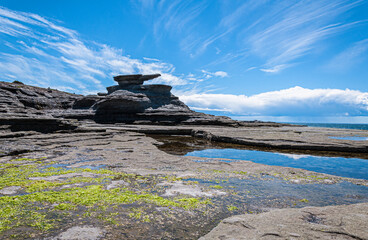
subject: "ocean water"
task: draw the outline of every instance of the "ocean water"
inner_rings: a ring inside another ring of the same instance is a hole
[[[312,127],[318,127],[335,128],[351,129],[368,130],[368,124],[356,124],[338,123],[304,123],[288,122],[291,124],[306,125]]]
[[[298,154],[292,154],[247,150],[233,149],[228,148],[224,149],[208,149],[190,152],[185,155],[187,156],[191,156],[213,158],[222,158],[231,159],[228,161],[237,161],[246,160],[262,164],[280,166],[297,168],[339,176],[361,179],[368,179],[368,160],[356,158],[332,157],[327,157]]]
[[[335,139],[344,140],[359,141],[368,141],[368,137],[354,136],[346,136],[344,137],[330,137],[328,138]]]

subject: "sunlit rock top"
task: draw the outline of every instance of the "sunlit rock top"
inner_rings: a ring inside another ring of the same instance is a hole
[[[144,75],[140,74],[135,74],[133,75],[119,75],[114,77],[114,79],[117,83],[118,81],[119,86],[136,85],[142,85],[144,81],[146,81],[162,76],[159,74]]]

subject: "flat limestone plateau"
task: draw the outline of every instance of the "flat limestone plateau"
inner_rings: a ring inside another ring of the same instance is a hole
[[[1,168],[2,172],[0,205],[3,215],[1,239],[26,239],[199,239],[202,235],[206,239],[315,239],[367,239],[368,193],[368,181],[335,176],[298,169],[257,164],[249,161],[228,162],[223,159],[217,159],[172,155],[158,149],[163,143],[145,134],[187,135],[212,143],[207,139],[230,142],[245,144],[237,139],[260,142],[270,139],[270,146],[289,138],[288,144],[310,144],[314,138],[319,141],[313,145],[343,147],[351,146],[355,149],[364,149],[364,144],[344,140],[328,139],[329,136],[353,135],[367,136],[367,132],[363,131],[298,127],[240,127],[236,128],[209,126],[168,126],[80,123],[79,127],[71,131],[60,131],[46,134],[32,131],[11,132],[5,128],[0,135]],[[349,152],[364,157],[364,152]],[[328,151],[332,154],[345,154],[338,151]],[[319,140],[321,136],[325,136],[325,142]],[[9,213],[3,209],[15,209]],[[328,205],[342,205],[321,208]],[[318,206],[311,208],[302,208],[308,206]],[[218,227],[211,231],[219,223]]]

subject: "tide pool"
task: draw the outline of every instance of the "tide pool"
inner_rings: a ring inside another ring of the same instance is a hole
[[[213,158],[225,158],[231,161],[245,160],[268,165],[298,168],[312,171],[334,175],[343,177],[347,177],[361,179],[368,179],[368,160],[356,158],[332,157],[327,157],[297,154],[282,153],[258,151],[254,150],[244,150],[225,148],[227,149],[208,149],[186,153],[186,156],[191,156]]]

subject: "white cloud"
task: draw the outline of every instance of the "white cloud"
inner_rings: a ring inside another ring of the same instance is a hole
[[[214,73],[214,76],[221,77],[228,77],[228,73],[223,71],[218,71]]]
[[[208,111],[223,112],[231,112],[230,110],[224,109],[219,109],[205,108],[195,107],[191,107],[192,110],[199,111]]]
[[[228,77],[228,73],[224,71],[222,71],[210,72],[205,70],[201,70],[201,71],[204,75],[205,78],[218,77],[225,78],[223,77]]]
[[[304,158],[312,157],[310,156],[312,155],[299,154],[295,154],[281,153],[277,153],[278,155],[285,156],[292,159],[297,160]]]
[[[246,69],[246,71],[250,71],[258,68],[256,67],[250,67]]]
[[[162,83],[171,85],[175,86],[180,85],[184,85],[188,83],[187,81],[183,79],[170,74],[165,73],[161,73],[161,77],[156,80],[156,79],[150,82],[154,83]]]
[[[288,67],[288,65],[284,64],[280,65],[278,65],[271,68],[267,68],[261,69],[259,70],[267,73],[277,73]]]
[[[0,35],[4,36],[4,40],[0,40],[5,46],[9,47],[9,52],[5,49],[0,55],[0,72],[4,75],[3,79],[12,81],[16,79],[28,84],[32,84],[44,87],[51,87],[68,90],[78,93],[88,93],[100,91],[105,91],[105,86],[113,85],[112,76],[120,74],[126,74],[141,73],[145,74],[160,73],[162,76],[153,82],[174,85],[184,85],[201,79],[194,76],[188,77],[184,75],[174,75],[175,67],[171,64],[152,58],[135,59],[123,54],[122,50],[103,44],[87,41],[81,38],[77,32],[59,25],[36,14],[16,11],[0,7]],[[221,72],[216,74],[224,75]]]
[[[153,61],[160,62],[160,60],[158,59],[153,58],[143,57],[143,59],[149,61]]]
[[[229,111],[234,114],[245,115],[251,115],[300,116],[342,116],[347,113],[352,116],[363,115],[368,115],[368,92],[362,92],[354,90],[326,89],[308,89],[300,87],[295,87],[278,91],[267,92],[250,96],[242,95],[220,94],[188,94],[182,93],[179,98],[191,107],[214,109],[225,111]]]

